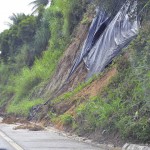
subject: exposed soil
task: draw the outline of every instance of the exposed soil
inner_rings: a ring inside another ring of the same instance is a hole
[[[68,76],[78,54],[82,48],[84,42],[86,38],[89,28],[90,25],[93,19],[95,12],[90,12],[92,13],[87,14],[88,22],[85,24],[80,23],[74,30],[73,32],[72,39],[68,47],[65,51],[59,63],[58,64],[57,69],[55,73],[49,82],[43,90],[42,95],[43,97],[47,99],[51,99],[56,97],[67,91],[72,90],[80,83],[84,81],[85,81],[86,76],[87,74],[87,70],[83,63],[82,62],[76,71],[71,77],[69,81],[66,82],[66,80],[68,77]]]
[[[67,79],[71,69],[77,56],[81,49],[83,45],[85,39],[87,35],[90,24],[92,20],[93,16],[89,15],[89,20],[87,24],[79,24],[77,28],[74,31],[74,32],[72,36],[73,37],[69,44],[67,49],[65,50],[63,55],[59,62],[56,70],[53,76],[45,86],[40,89],[39,88],[39,92],[35,93],[36,97],[39,98],[45,99],[47,100],[46,104],[44,106],[40,106],[40,108],[36,109],[31,111],[30,116],[30,120],[41,120],[45,116],[47,115],[47,111],[41,111],[45,108],[41,108],[44,107],[48,104],[49,104],[51,100],[57,97],[63,93],[68,91],[72,91],[77,85],[85,80],[87,74],[87,70],[84,64],[85,63],[81,63],[74,74],[73,74],[67,82],[66,78]],[[72,104],[67,108],[69,109]]]
[[[101,93],[103,89],[108,85],[110,81],[117,73],[117,69],[115,68],[111,68],[111,69],[107,71],[104,75],[94,81],[89,85],[87,86],[73,97],[66,101],[63,101],[55,105],[53,109],[59,115],[66,113],[66,114],[70,114],[75,117],[76,117],[76,115],[75,110],[78,105],[86,101],[91,97],[96,96]],[[99,131],[97,132],[86,134],[84,132],[83,136],[86,137],[91,138],[91,139],[100,143],[99,139],[101,139],[101,141],[103,144],[105,140],[108,141],[109,145],[111,143],[118,142],[120,146],[121,142],[119,143],[118,140],[122,138],[119,137],[117,138],[106,136],[104,136],[101,132],[103,131]],[[71,127],[68,125],[63,125],[63,124],[59,119],[55,124],[55,128],[59,129],[60,130],[64,130],[68,132],[72,131]],[[112,139],[115,141],[110,141],[108,140]],[[82,133],[81,134],[82,136]]]
[[[8,115],[10,116],[5,115],[2,120],[2,123],[9,124],[18,124],[19,122],[19,125],[14,128],[14,130],[21,129],[27,129],[31,131],[37,131],[44,130],[44,127],[40,124],[36,125],[38,124],[30,122],[26,119],[28,118],[23,118],[19,117],[19,118],[14,115]]]
[[[85,87],[85,88],[75,95],[68,100],[60,102],[60,103],[54,105],[53,108],[54,112],[55,112],[59,115],[65,113],[65,112],[70,114],[75,115],[74,110],[76,107],[77,106],[81,103],[85,102],[85,101],[89,100],[90,97],[92,97],[96,96],[101,93],[104,88],[105,87],[107,86],[112,78],[113,77],[117,74],[117,69],[115,68],[110,69],[108,72],[107,72],[100,78],[94,81],[89,85]]]
[[[14,115],[7,115],[3,116],[2,124],[3,123],[10,124],[20,123],[25,124],[29,123],[29,121],[27,121],[27,119],[23,117],[17,117]]]
[[[27,129],[31,131],[40,131],[44,130],[44,127],[40,126],[40,125],[28,123],[29,124],[23,124],[18,126],[14,128],[14,130],[23,129]]]
[[[78,97],[88,97],[86,96],[90,97],[93,97],[98,95],[104,88],[105,87],[109,84],[110,80],[111,79],[116,75],[117,71],[117,69],[115,68],[113,68],[106,73],[100,78],[91,83],[90,85],[86,87],[80,92],[75,96]]]
[[[117,69],[115,68],[111,68],[99,78],[94,81],[89,85],[87,86],[73,97],[66,101],[63,101],[55,105],[54,108],[55,112],[59,115],[66,113],[66,114],[70,114],[75,117],[76,117],[76,115],[75,110],[78,105],[86,101],[91,97],[92,97],[96,96],[102,92],[104,88],[108,85],[113,77],[116,76],[117,72]],[[97,142],[103,144],[110,144],[114,145],[116,150],[121,148],[117,148],[117,146],[123,146],[125,142],[126,141],[123,141],[118,133],[108,134],[107,135],[107,131],[103,131],[100,129],[96,129],[96,131],[95,132],[87,133],[84,132],[79,134],[82,136]],[[60,121],[57,121],[55,125],[55,128],[69,132],[74,132],[70,126],[68,125],[62,125],[64,124]]]
[[[72,90],[75,86],[84,81],[87,73],[86,67],[85,69],[83,62],[76,71],[76,73],[71,77],[69,82],[66,82],[66,78],[67,79],[71,69],[78,54],[82,47],[84,41],[86,37],[89,26],[89,24],[84,24],[86,25],[80,24],[76,30],[75,36],[72,40],[70,44],[64,53],[59,63],[58,64],[56,71],[53,76],[45,87],[37,94],[36,95],[45,99],[52,99],[69,90]]]

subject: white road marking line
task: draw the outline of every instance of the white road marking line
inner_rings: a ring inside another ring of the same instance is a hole
[[[17,150],[25,150],[23,148],[19,146],[16,142],[11,139],[5,134],[1,131],[0,132],[0,136],[8,142],[11,146]]]

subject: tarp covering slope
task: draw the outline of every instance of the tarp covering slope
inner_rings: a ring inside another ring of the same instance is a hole
[[[92,23],[90,27],[88,35],[84,43],[83,47],[74,64],[70,72],[69,77],[71,76],[82,61],[84,60],[86,66],[89,71],[88,73],[88,77],[90,77],[94,74],[96,74],[102,71],[112,60],[115,56],[117,56],[122,49],[123,48],[128,45],[133,38],[138,34],[139,27],[139,23],[137,15],[137,1],[135,0],[133,1],[127,1],[122,7],[119,11],[114,18],[110,15],[112,14],[107,14],[104,10],[104,9],[98,11],[97,16],[94,18]]]

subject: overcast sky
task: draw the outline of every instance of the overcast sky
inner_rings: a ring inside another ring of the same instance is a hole
[[[31,14],[32,10],[31,11],[32,6],[31,5],[27,5],[31,2],[35,0],[3,0],[5,1],[0,1],[0,32],[4,31],[3,30],[8,28],[7,24],[6,26],[7,22],[11,22],[9,20],[10,15],[11,17],[13,13],[20,13]]]

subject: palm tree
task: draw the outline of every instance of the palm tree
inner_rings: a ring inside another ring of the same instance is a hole
[[[34,5],[32,9],[33,11],[34,12],[32,14],[36,13],[37,11],[38,13],[41,8],[42,7],[43,7],[47,6],[50,2],[52,0],[35,0],[28,5]]]
[[[13,13],[12,16],[9,17],[9,19],[13,22],[11,23],[7,23],[7,25],[11,27],[13,25],[18,25],[20,21],[21,21],[27,16],[23,13],[16,13],[18,14]]]

